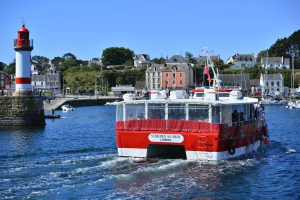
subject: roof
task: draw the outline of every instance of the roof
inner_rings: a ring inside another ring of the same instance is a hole
[[[173,56],[166,61],[166,63],[188,63],[188,62],[183,56],[179,55],[175,55]]]
[[[112,92],[117,92],[130,91],[128,92],[132,91],[130,92],[134,91],[134,87],[131,85],[116,85],[115,87],[111,87]]]
[[[140,60],[141,59],[145,59],[146,61],[150,61],[150,56],[146,54],[136,54],[135,57],[135,59]]]
[[[29,32],[28,29],[26,29],[24,24],[23,23],[21,30],[20,28],[18,32]]]
[[[254,61],[254,55],[252,54],[236,54],[231,57],[236,61]]]
[[[261,64],[284,64],[282,63],[283,61],[283,57],[262,57],[261,60]]]
[[[282,80],[282,75],[280,74],[261,74],[261,77],[265,80]]]
[[[146,72],[161,72],[164,66],[163,64],[152,64],[147,68]]]
[[[190,66],[187,64],[172,64],[174,65],[169,64],[163,65],[165,64],[150,64],[152,65],[148,67],[146,71],[147,72],[169,72],[174,70],[175,69],[177,71],[184,71],[188,70],[191,66]]]
[[[250,87],[250,79],[249,74],[221,74],[220,73],[219,78],[222,81],[221,84],[223,86],[237,87],[248,88]]]

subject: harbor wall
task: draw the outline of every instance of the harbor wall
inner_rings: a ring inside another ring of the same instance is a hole
[[[0,127],[24,126],[44,126],[45,124],[44,112],[43,105],[43,101],[41,97],[37,96],[0,96]]]
[[[66,104],[68,104],[74,107],[89,106],[103,105],[107,102],[114,102],[116,100],[121,100],[121,98],[119,99],[73,99],[66,101],[65,105]]]

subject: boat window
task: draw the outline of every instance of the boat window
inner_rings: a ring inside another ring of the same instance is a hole
[[[219,97],[229,97],[231,95],[228,93],[218,93]]]
[[[212,123],[220,123],[220,107],[218,106],[212,106]]]
[[[185,110],[185,104],[168,104],[168,119],[183,120],[185,120],[186,113]]]
[[[165,119],[165,104],[157,104],[152,103],[148,104],[148,119]]]
[[[220,107],[221,113],[221,119],[220,119],[222,124],[226,124],[230,126],[232,125],[232,106],[230,105],[224,105]]]
[[[189,114],[188,118],[189,120],[198,121],[208,121],[209,117],[209,107],[206,105],[193,104],[189,104],[188,106],[189,110]]]
[[[204,97],[204,93],[196,93],[196,97]]]
[[[248,104],[244,104],[246,105],[237,105],[233,106],[232,111],[233,111],[232,114],[232,120],[233,124],[235,123],[239,123],[248,122],[250,118],[250,108]]]
[[[118,106],[117,104],[117,110],[116,121],[123,121],[123,104],[119,104]]]
[[[126,121],[129,120],[138,120],[145,119],[145,104],[126,104]]]

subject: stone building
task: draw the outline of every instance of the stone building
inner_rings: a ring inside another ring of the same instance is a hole
[[[249,74],[221,74],[220,73],[219,78],[221,81],[221,87],[224,88],[233,89],[242,88],[242,90],[248,93],[251,91],[250,83],[250,79]]]
[[[260,79],[260,83],[262,95],[267,96],[265,95],[276,96],[284,95],[284,80],[282,74],[261,74]]]
[[[146,54],[136,54],[133,59],[134,61],[134,67],[144,67],[149,65],[150,63],[150,56]]]
[[[33,89],[35,92],[42,93],[46,95],[53,96],[59,96],[61,93],[61,88],[60,73],[57,71],[52,67],[51,68],[47,70],[46,74],[44,74],[32,73],[32,83]]]
[[[159,64],[152,64],[151,66],[147,68],[146,73],[146,87],[150,90],[159,90],[168,88],[171,89],[183,89],[188,88],[194,86],[193,77],[193,70],[190,64],[167,64],[163,65]]]
[[[9,77],[5,72],[1,71],[0,72],[0,90],[9,90],[11,85],[11,83]]]
[[[231,65],[234,67],[240,68],[242,67],[246,68],[245,67],[251,68],[249,67],[254,67],[255,63],[255,59],[254,54],[236,54],[232,56],[226,61],[226,64]]]
[[[284,67],[288,69],[290,68],[290,59],[288,58],[284,58],[283,56],[281,57],[261,57],[261,66],[264,68],[282,68]]]

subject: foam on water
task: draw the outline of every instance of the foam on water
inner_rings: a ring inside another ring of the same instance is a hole
[[[286,153],[290,154],[291,153],[297,153],[296,149],[290,148],[288,148],[286,152]]]

